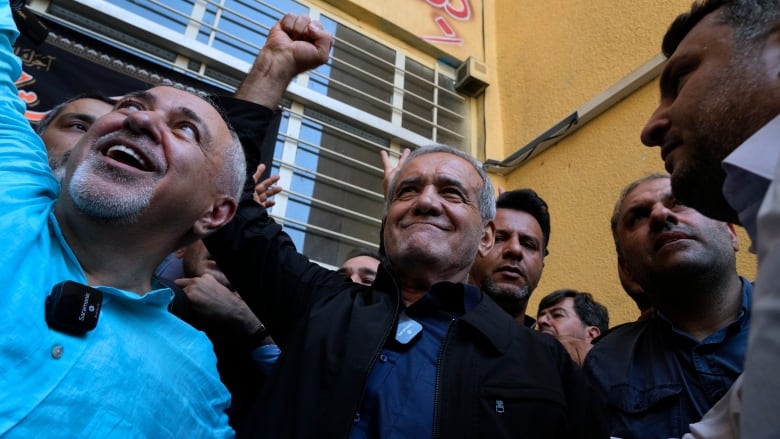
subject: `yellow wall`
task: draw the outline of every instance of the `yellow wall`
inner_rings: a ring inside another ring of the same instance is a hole
[[[488,39],[487,61],[494,78],[486,96],[486,158],[502,160],[657,54],[664,31],[674,17],[689,7],[691,0],[642,0],[618,2],[611,0],[553,0],[535,1],[497,0],[494,6],[486,7],[490,25],[486,24]],[[508,189],[527,187],[535,189],[550,205],[552,224],[550,251],[542,279],[529,305],[529,312],[535,313],[540,297],[556,289],[568,287],[589,291],[610,309],[612,325],[636,319],[638,312],[621,288],[616,274],[616,257],[608,224],[613,204],[621,188],[630,181],[650,172],[663,171],[658,148],[645,148],[639,141],[639,132],[657,101],[657,82],[653,81],[571,135],[504,177],[496,176],[496,183]],[[739,272],[752,279],[755,272],[755,258],[747,252],[749,241],[740,229],[742,250],[739,254]]]
[[[480,60],[484,60],[483,19],[483,0],[398,0],[388,1],[366,0],[323,0],[335,7],[356,17],[365,23],[384,31],[397,38],[411,43],[436,56],[446,56],[456,63],[472,56]]]
[[[486,62],[490,84],[484,96],[474,101],[475,109],[484,104],[484,149],[478,133],[473,136],[473,152],[479,159],[503,160],[659,54],[662,35],[673,18],[690,7],[690,0],[400,0],[391,3],[371,0],[321,0],[357,20],[356,24],[394,37],[429,56],[463,59],[471,55]],[[657,81],[652,81],[555,145],[506,175],[492,175],[497,186],[509,189],[528,187],[535,189],[550,205],[552,224],[550,251],[542,279],[528,307],[534,314],[540,297],[558,288],[573,288],[591,292],[609,308],[613,325],[636,319],[638,311],[619,285],[609,219],[615,199],[625,184],[650,172],[663,171],[658,149],[645,148],[639,141],[639,132],[657,103]],[[457,47],[445,44],[434,45],[419,38],[436,32],[431,19],[444,11],[431,5],[461,5],[467,1],[484,21],[484,43],[481,37],[482,22],[452,22],[465,43]],[[752,280],[755,273],[755,257],[747,253],[749,239],[740,228],[741,250],[738,255],[738,271]],[[479,126],[482,120],[474,120],[474,126]]]

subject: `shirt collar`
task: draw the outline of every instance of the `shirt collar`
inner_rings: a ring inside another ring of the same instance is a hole
[[[154,307],[167,308],[174,295],[173,291],[169,288],[165,287],[156,288],[160,285],[153,285],[154,289],[142,295],[135,294],[136,293],[107,286],[95,286],[95,288],[108,295],[127,301],[136,301],[139,303],[143,303]]]
[[[448,282],[435,283],[420,300],[411,305],[413,308],[416,304],[418,307],[430,305],[438,309],[447,311],[459,316],[471,310],[480,302],[482,295],[481,290],[473,285]]]
[[[723,189],[724,196],[731,206],[737,211],[740,221],[747,231],[753,243],[756,243],[757,229],[757,214],[769,185],[775,174],[780,156],[780,148],[778,148],[778,139],[780,139],[780,116],[777,116],[749,138],[723,160],[723,167],[726,173]]]

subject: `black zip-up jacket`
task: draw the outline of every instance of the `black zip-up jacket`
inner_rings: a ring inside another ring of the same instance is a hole
[[[275,370],[243,427],[237,431],[239,437],[292,438],[347,438],[360,406],[368,375],[381,349],[394,331],[401,306],[401,294],[398,283],[391,272],[382,266],[373,287],[354,284],[346,277],[313,263],[297,252],[290,238],[268,216],[265,210],[250,200],[243,200],[235,220],[205,240],[211,254],[252,309],[268,327],[283,352]],[[434,404],[434,437],[447,438],[505,437],[519,438],[608,438],[603,412],[589,391],[582,374],[556,339],[518,325],[486,295],[479,304],[454,322],[443,344]]]

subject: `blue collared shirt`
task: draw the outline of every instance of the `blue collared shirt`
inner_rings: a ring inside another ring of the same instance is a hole
[[[477,305],[482,298],[482,292],[475,286],[442,282],[434,285],[420,300],[403,310],[404,314],[422,325],[422,329],[409,343],[403,344],[398,342],[393,335],[382,350],[369,375],[363,402],[350,434],[350,438],[415,438],[432,437],[434,406],[439,355],[452,321]]]
[[[583,367],[593,386],[606,398],[611,435],[623,438],[661,438],[680,437],[688,431],[690,423],[696,422],[725,394],[742,371],[747,344],[752,296],[752,286],[746,279],[742,279],[742,298],[741,309],[737,320],[700,341],[679,330],[660,312],[648,320],[622,325],[614,329],[596,343],[588,354]]]
[[[101,286],[104,298],[97,327],[83,336],[72,336],[48,328],[44,315],[44,301],[54,285],[64,280],[86,283],[86,277],[75,255],[63,236],[54,214],[54,205],[59,193],[59,184],[51,173],[43,144],[23,116],[24,106],[18,97],[14,81],[21,73],[19,60],[13,54],[10,42],[17,36],[7,0],[0,0],[0,251],[0,274],[4,285],[0,300],[0,435],[5,438],[57,437],[68,438],[130,438],[229,437],[233,435],[224,412],[229,403],[229,395],[217,376],[215,357],[207,337],[166,311],[173,293],[168,289],[157,289],[142,295]]]

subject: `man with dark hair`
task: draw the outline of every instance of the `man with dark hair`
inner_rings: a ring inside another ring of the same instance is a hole
[[[561,289],[547,295],[539,303],[537,315],[537,326],[539,331],[553,335],[565,346],[576,363],[582,365],[584,359],[592,345],[592,341],[602,334],[606,333],[609,326],[608,309],[596,301],[590,293],[577,291],[572,289]]]
[[[356,248],[349,252],[347,256],[337,272],[348,276],[353,282],[365,285],[371,285],[376,277],[379,265],[381,261],[381,257],[378,252],[365,248]]]
[[[638,285],[654,307],[654,317],[642,321],[620,325],[598,339],[586,357],[583,367],[599,394],[606,398],[612,436],[627,438],[661,438],[680,437],[689,430],[689,424],[697,421],[725,394],[741,372],[750,320],[751,284],[736,273],[736,252],[739,247],[733,225],[711,219],[678,202],[672,194],[669,176],[655,173],[629,184],[622,192],[615,205],[611,221],[619,269],[627,280]]]
[[[416,149],[399,167],[388,184],[383,233],[387,264],[382,264],[372,286],[344,282],[344,277],[301,256],[279,225],[271,221],[264,209],[245,197],[235,221],[218,236],[204,242],[239,292],[253,292],[243,298],[268,326],[283,353],[251,417],[253,423],[241,433],[290,438],[319,436],[360,438],[367,437],[607,437],[603,422],[578,368],[558,342],[519,325],[476,287],[466,283],[475,256],[486,253],[493,244],[495,204],[491,182],[480,163],[468,154],[450,147],[439,145]],[[516,398],[519,392],[529,397]]]
[[[494,247],[486,255],[478,255],[470,272],[470,282],[479,286],[520,324],[532,326],[535,320],[526,314],[526,309],[529,298],[539,282],[544,266],[544,259],[547,254],[550,234],[550,217],[546,202],[531,189],[520,189],[503,192],[496,201],[496,235]]]
[[[739,430],[741,405],[741,435],[748,439],[775,437],[780,429],[779,410],[780,379],[775,371],[780,365],[780,244],[780,210],[778,158],[780,154],[780,64],[777,54],[780,50],[780,3],[775,0],[712,0],[696,2],[689,11],[677,17],[665,35],[662,48],[668,60],[662,74],[660,103],[642,132],[642,142],[649,146],[659,146],[666,168],[671,173],[673,193],[683,202],[714,218],[743,224],[758,252],[759,265],[749,344],[742,387],[738,383],[730,394],[733,399],[718,405],[727,413],[733,430]],[[717,430],[719,435],[733,435],[736,431]]]
[[[36,131],[46,146],[50,166],[58,179],[62,178],[65,170],[63,166],[66,162],[71,150],[76,143],[97,118],[109,112],[113,107],[115,101],[102,95],[94,93],[77,95],[59,104],[49,111],[36,127]]]

